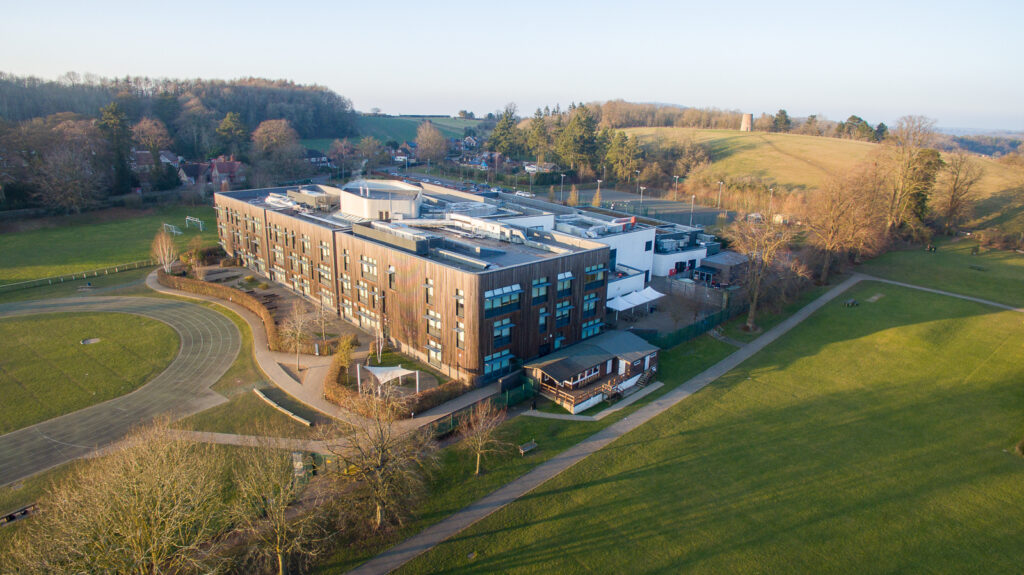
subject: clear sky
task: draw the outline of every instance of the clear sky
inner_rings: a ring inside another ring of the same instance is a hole
[[[757,114],[784,108],[797,117],[817,113],[838,121],[856,113],[868,121],[892,123],[905,113],[934,117],[940,126],[1024,130],[1023,0],[843,2],[815,1],[662,1],[636,0],[573,2],[546,1],[494,2],[376,0],[321,2],[193,2],[0,0],[0,71],[51,78],[68,71],[114,76],[235,78],[254,75],[324,85],[351,99],[358,111],[378,107],[386,113],[454,114],[462,108],[483,114],[515,101],[524,115],[545,104],[614,99],[736,109]]]

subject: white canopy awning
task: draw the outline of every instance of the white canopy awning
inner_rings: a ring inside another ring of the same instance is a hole
[[[363,366],[363,368],[373,374],[381,385],[404,375],[416,374],[416,371],[405,369],[400,365],[398,366],[378,366],[374,367],[370,366]]]
[[[622,311],[652,302],[665,296],[651,287],[647,287],[642,290],[631,292],[627,294],[616,297],[606,303],[606,307],[616,311]]]

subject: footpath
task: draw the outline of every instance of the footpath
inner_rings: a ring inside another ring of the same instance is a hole
[[[331,357],[302,355],[301,362],[306,372],[303,382],[299,382],[282,368],[280,364],[295,364],[295,354],[270,351],[262,319],[245,308],[235,303],[210,296],[204,296],[170,288],[159,284],[155,270],[146,277],[146,286],[157,292],[192,299],[210,302],[229,309],[243,319],[249,326],[253,340],[253,354],[257,364],[274,385],[304,405],[327,416],[351,424],[365,423],[364,418],[327,401],[324,397],[324,382]],[[500,384],[495,383],[471,391],[441,405],[422,413],[411,419],[403,420],[397,425],[402,432],[410,431],[427,425],[500,392]],[[368,352],[364,351],[353,355],[353,362],[364,361]]]

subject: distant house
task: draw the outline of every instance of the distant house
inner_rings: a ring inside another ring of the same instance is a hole
[[[331,162],[327,155],[322,151],[306,148],[305,153],[306,161],[318,168],[327,168],[331,167]]]
[[[147,151],[132,151],[130,158],[131,169],[138,172],[149,171],[154,165],[154,160],[151,152]]]
[[[536,163],[534,164],[527,164],[524,169],[527,173],[549,173],[554,171],[558,168],[555,164],[551,163]]]
[[[477,139],[471,136],[467,136],[462,140],[464,149],[473,149],[477,147],[478,143]]]
[[[233,185],[245,182],[244,167],[240,161],[218,159],[210,162],[210,181],[218,189],[222,188],[224,184]]]
[[[159,153],[159,158],[161,163],[167,165],[177,168],[180,166],[180,159],[177,155],[170,151],[166,150],[161,150]]]
[[[198,183],[203,184],[209,182],[209,174],[210,164],[204,163],[180,163],[178,170],[178,175],[183,185],[194,186]]]

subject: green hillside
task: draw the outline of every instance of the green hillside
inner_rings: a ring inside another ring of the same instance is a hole
[[[425,120],[429,120],[444,134],[449,137],[462,137],[466,128],[476,127],[481,121],[457,118],[404,116],[400,117],[392,116],[359,116],[357,120],[357,126],[361,136],[372,136],[383,142],[388,140],[411,141],[415,139],[418,126]]]
[[[680,141],[689,138],[708,147],[713,161],[711,169],[713,174],[735,178],[753,176],[793,189],[811,190],[821,186],[830,173],[841,173],[868,159],[878,144],[850,140],[790,134],[683,128],[632,128],[625,131],[646,143],[664,139]],[[979,228],[996,227],[1006,230],[1024,230],[1024,170],[987,158],[978,157],[986,173],[976,189],[979,200],[976,206],[976,220],[972,225]]]

